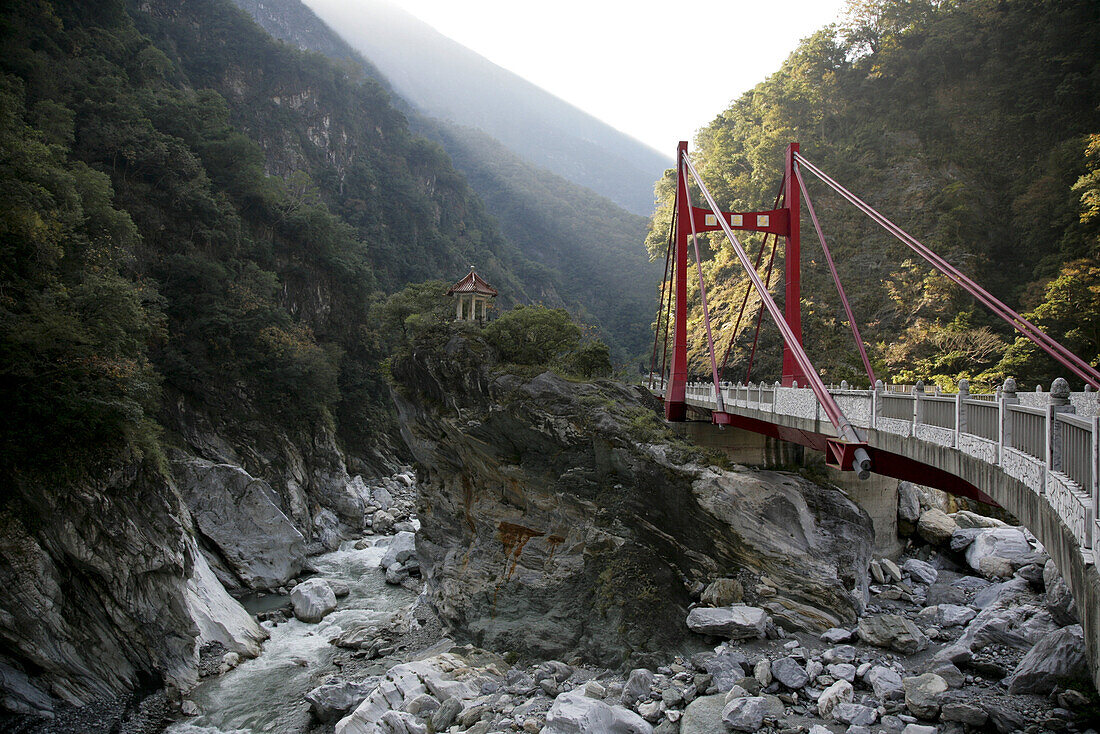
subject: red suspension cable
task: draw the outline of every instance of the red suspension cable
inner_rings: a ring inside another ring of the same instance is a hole
[[[757,317],[752,348],[751,348],[745,381],[747,385],[751,379],[751,376],[762,323],[762,318],[765,310],[762,304],[757,313]],[[773,267],[778,245],[778,237],[773,239],[771,252],[765,278],[765,288],[770,289],[771,280],[773,272]]]
[[[673,227],[675,220],[675,203],[673,209],[673,217],[670,222],[668,242],[666,246],[666,256],[661,287],[661,292],[658,305],[658,312],[654,326],[654,339],[648,383],[651,391],[653,387],[653,378],[656,365],[656,360],[658,339],[660,335],[661,318],[663,311],[666,286],[669,286],[668,274],[671,251]]]
[[[794,157],[812,173],[881,226],[929,262],[941,272],[989,308],[1018,331],[1036,344],[1061,364],[1093,387],[1100,390],[1100,372],[1052,338],[1029,321],[983,289],[971,279],[853,194],[799,154]]]
[[[720,371],[720,376],[724,376],[730,353],[738,333],[740,325],[752,288],[750,283],[746,288],[743,299],[734,328],[731,334],[724,354]],[[754,267],[759,269],[771,233],[765,233]],[[785,179],[785,175],[781,181],[772,209],[777,209],[783,194]]]
[[[751,269],[751,262],[747,254],[724,217],[718,217],[718,222],[732,245],[763,303],[779,328],[793,356],[809,382],[810,386],[841,440],[852,443],[863,443],[862,436],[846,417],[819,377],[810,360],[755,270]],[[692,163],[689,156],[685,152],[682,163],[691,174],[713,211],[720,211],[716,203]],[[871,462],[866,459],[868,468]]]
[[[828,265],[836,286],[844,309],[847,316],[854,339],[870,382],[871,389],[874,389],[876,382],[874,373],[869,361],[866,350],[849,302],[841,282],[830,251],[825,239],[813,206],[801,174],[799,165],[795,163],[793,170],[806,202],[811,219],[816,231]]]
[[[725,412],[719,381],[712,331],[710,321],[697,234],[695,226],[694,216],[689,216],[690,225],[696,260],[704,322],[705,324],[717,406],[718,412]],[[691,214],[692,208],[689,188],[685,185],[685,194],[688,207],[687,211]],[[686,184],[687,176],[683,176]],[[715,211],[720,211],[716,208],[711,209]],[[723,216],[718,218],[724,220]]]

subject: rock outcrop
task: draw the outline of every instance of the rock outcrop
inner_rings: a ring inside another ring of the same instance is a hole
[[[167,684],[184,690],[196,682],[199,648],[213,641],[240,655],[254,657],[265,634],[221,586],[196,546],[188,510],[168,480],[148,463],[120,460],[97,482],[86,481],[67,486],[63,492],[33,483],[14,482],[6,509],[0,515],[0,649],[0,677],[6,709],[30,713],[48,712],[58,700],[75,705],[141,688]]]
[[[489,351],[476,337],[454,337],[445,349],[394,361],[395,395],[404,437],[420,466],[418,555],[431,602],[447,625],[483,647],[565,658],[574,656],[616,666],[682,646],[693,637],[684,625],[692,595],[717,578],[742,578],[751,590],[767,578],[767,598],[746,591],[745,603],[764,607],[778,626],[822,629],[852,623],[865,595],[872,536],[870,519],[840,491],[815,485],[794,475],[712,467],[703,455],[668,432],[643,391],[610,382],[576,383],[547,372],[531,378],[490,372]]]
[[[217,552],[244,586],[251,588],[268,589],[282,586],[302,569],[305,539],[278,506],[278,498],[269,484],[250,475],[240,467],[230,464],[217,464],[201,459],[190,459],[175,462],[174,469],[180,491],[187,502],[199,531],[215,546]]]

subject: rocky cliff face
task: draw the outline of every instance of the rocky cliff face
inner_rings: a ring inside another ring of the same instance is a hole
[[[476,338],[456,337],[440,353],[421,353],[395,361],[396,401],[405,438],[420,465],[418,553],[432,602],[446,623],[478,643],[491,648],[565,659],[575,656],[607,666],[644,661],[684,646],[690,638],[684,622],[688,606],[704,584],[719,577],[739,577],[749,601],[765,605],[778,623],[795,628],[820,628],[851,623],[863,602],[873,534],[869,518],[837,489],[820,487],[793,475],[709,466],[701,454],[676,440],[661,424],[652,401],[637,389],[609,382],[575,383],[546,372],[531,379],[492,371],[489,353]]]
[[[194,683],[200,647],[214,640],[243,655],[255,655],[266,635],[217,582],[194,542],[189,513],[177,493],[159,473],[131,459],[112,466],[102,481],[78,483],[61,492],[15,481],[10,489],[18,497],[0,517],[0,584],[5,590],[0,600],[0,670],[4,686],[4,709],[31,713],[51,710],[55,698],[75,705],[135,688],[166,684],[185,689]]]

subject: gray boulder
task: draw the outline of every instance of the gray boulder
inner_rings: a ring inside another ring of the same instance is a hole
[[[908,573],[915,582],[927,585],[935,583],[938,577],[938,571],[929,563],[913,558],[909,558],[902,565],[902,570]]]
[[[1053,618],[1061,625],[1069,625],[1077,623],[1077,607],[1068,587],[1053,561],[1049,559],[1043,567],[1043,580],[1045,587],[1044,601]]]
[[[324,579],[313,578],[296,585],[290,595],[295,617],[304,622],[311,623],[319,622],[323,617],[335,609],[337,605],[336,597],[332,589]]]
[[[438,709],[432,714],[431,719],[432,730],[439,732],[444,732],[449,728],[463,708],[462,701],[454,697],[448,697],[443,701]]]
[[[652,734],[653,730],[652,726],[638,715],[623,707],[610,705],[585,696],[582,691],[578,690],[561,694],[556,698],[546,717],[546,725],[542,730],[542,734],[587,734],[591,732],[606,732],[606,734]]]
[[[833,645],[850,641],[854,636],[851,630],[844,628],[830,628],[820,635],[822,641]]]
[[[416,557],[415,533],[409,532],[398,532],[393,537],[384,556],[379,563],[380,568],[388,569],[396,564],[404,565],[407,561]]]
[[[972,650],[991,644],[999,644],[1027,651],[1046,634],[1058,628],[1050,612],[1038,605],[1014,595],[1007,595],[976,614],[955,644]]]
[[[219,554],[244,586],[256,589],[274,589],[284,584],[301,570],[304,557],[304,537],[278,506],[279,497],[267,482],[252,476],[239,466],[190,458],[174,462],[172,466],[177,485],[201,533],[217,547]]]
[[[967,529],[974,528],[999,528],[1008,527],[1006,523],[997,519],[979,514],[966,510],[960,510],[954,514],[954,518],[959,528]]]
[[[719,578],[709,584],[701,595],[701,603],[706,606],[717,607],[725,607],[740,602],[743,596],[743,588],[741,582],[734,578]]]
[[[897,514],[900,521],[914,525],[918,522],[920,515],[920,495],[912,483],[908,482],[900,482],[898,488],[898,509]]]
[[[837,705],[843,703],[852,703],[854,696],[854,689],[851,683],[844,680],[838,680],[823,691],[818,699],[817,704],[818,712],[821,717],[828,719]]]
[[[680,721],[680,734],[713,734],[724,731],[723,716],[723,711],[725,707],[725,700],[723,694],[698,697],[687,706]]]
[[[372,678],[365,681],[356,683],[348,681],[341,681],[337,683],[324,684],[309,691],[305,696],[315,717],[322,722],[329,722],[341,718],[363,701],[378,684],[379,678]]]
[[[389,511],[393,504],[393,499],[392,495],[386,487],[380,485],[375,487],[371,491],[371,496],[373,504],[377,505],[382,510]]]
[[[734,698],[725,705],[722,712],[722,720],[727,728],[735,731],[748,732],[755,732],[759,730],[768,711],[768,702],[763,696],[743,697]]]
[[[884,701],[904,698],[904,686],[901,676],[893,669],[882,666],[875,666],[868,672],[867,679],[877,699]]]
[[[940,716],[943,721],[956,722],[973,727],[982,727],[988,720],[988,714],[979,706],[963,701],[945,702],[941,707]]]
[[[917,529],[920,536],[927,542],[934,545],[948,544],[953,533],[957,528],[956,521],[942,511],[934,508],[925,511],[920,516]]]
[[[940,604],[938,612],[936,622],[940,627],[949,627],[965,625],[975,617],[977,613],[969,607],[965,606],[950,604]]]
[[[725,647],[718,653],[706,658],[703,664],[704,669],[711,675],[713,685],[720,691],[728,691],[745,676],[745,667],[748,661],[742,653]]]
[[[945,695],[948,690],[948,686],[944,679],[933,673],[926,673],[922,675],[903,679],[906,706],[914,716],[925,719],[934,720],[938,717],[941,705]]]
[[[1010,527],[984,529],[977,533],[973,541],[966,549],[965,557],[968,565],[975,571],[981,571],[981,559],[990,556],[996,556],[1010,561],[1014,558],[1025,555],[1031,552],[1031,548],[1026,536],[1021,529]]]
[[[903,578],[901,570],[893,561],[887,558],[882,558],[879,562],[882,570],[890,583],[894,583],[902,581]]]
[[[374,532],[380,534],[388,534],[393,530],[395,521],[394,517],[387,511],[379,509],[371,517],[371,527]]]
[[[981,528],[958,528],[953,532],[949,541],[949,547],[951,551],[960,552],[964,550],[970,546],[975,538],[980,534]]]
[[[867,644],[891,649],[907,655],[926,649],[929,644],[928,638],[913,622],[902,616],[893,614],[882,614],[864,617],[858,624],[857,632],[861,640]]]
[[[632,670],[623,688],[621,699],[622,703],[626,706],[633,706],[639,699],[648,698],[650,690],[656,679],[653,673],[647,669],[638,669]]]
[[[878,719],[876,708],[854,703],[839,703],[834,708],[832,712],[832,716],[835,720],[848,725],[865,727],[873,725]]]
[[[783,657],[771,662],[771,674],[773,678],[789,689],[795,690],[803,688],[809,681],[809,677],[804,667],[791,657]]]
[[[1088,671],[1083,632],[1081,625],[1072,625],[1049,633],[1040,640],[1023,658],[1005,682],[1011,694],[1029,693],[1047,694],[1062,680],[1088,676]]]
[[[764,638],[769,615],[759,607],[739,606],[717,608],[695,608],[688,613],[687,624],[688,628],[697,633],[723,637],[733,640]]]

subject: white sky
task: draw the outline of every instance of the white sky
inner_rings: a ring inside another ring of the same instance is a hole
[[[801,39],[842,16],[847,0],[564,0],[390,0],[450,38],[650,146],[672,155],[678,140],[692,138],[696,130],[713,120],[730,102],[775,71]],[[672,48],[671,44],[678,36],[683,42]],[[672,90],[679,102],[669,102]]]

